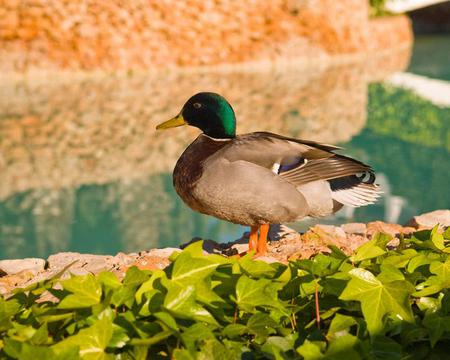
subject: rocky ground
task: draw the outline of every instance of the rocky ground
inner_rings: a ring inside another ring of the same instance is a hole
[[[347,254],[351,254],[356,248],[369,240],[374,233],[381,232],[392,235],[393,239],[390,244],[394,247],[400,235],[407,235],[417,230],[431,228],[438,223],[443,229],[450,226],[450,210],[437,210],[432,212],[416,216],[408,222],[405,226],[377,221],[366,224],[362,223],[350,223],[339,226],[319,225],[312,227],[305,233],[301,234],[283,225],[272,226],[269,236],[270,240],[268,255],[258,259],[269,262],[284,262],[300,258],[309,258],[315,254],[322,252],[329,252],[328,245],[334,244]],[[121,279],[129,267],[135,265],[142,269],[163,269],[170,263],[169,258],[172,253],[181,250],[177,248],[163,248],[127,254],[119,253],[114,256],[109,256],[64,252],[52,255],[47,259],[32,258],[0,261],[0,294],[8,294],[16,287],[24,287],[38,281],[47,279],[63,271],[62,277],[67,277],[71,274],[80,275],[90,273],[96,274],[102,271],[111,271]],[[204,240],[204,247],[205,253],[217,253],[226,256],[233,256],[247,251],[248,232],[242,238],[230,243],[220,244],[212,240]],[[184,249],[189,243],[179,247]],[[190,243],[199,240],[193,238]]]

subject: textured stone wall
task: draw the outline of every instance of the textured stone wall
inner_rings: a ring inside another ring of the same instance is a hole
[[[382,28],[379,21],[369,20],[367,0],[275,0],[256,1],[216,0],[135,0],[131,1],[111,0],[106,1],[90,0],[0,0],[0,70],[24,71],[34,69],[104,69],[108,70],[200,65],[251,62],[301,57],[315,60],[337,54],[362,53],[410,43],[412,38],[408,19],[401,16],[384,19]]]

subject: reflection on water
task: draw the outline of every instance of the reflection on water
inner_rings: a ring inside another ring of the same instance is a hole
[[[94,76],[79,79],[71,77],[56,79],[50,83],[36,79],[26,81],[11,79],[0,87],[0,169],[2,176],[0,184],[0,257],[44,256],[59,251],[74,251],[111,254],[121,251],[132,251],[159,246],[176,246],[196,236],[224,241],[240,237],[244,228],[192,212],[179,200],[172,187],[171,170],[183,149],[195,136],[196,130],[176,129],[170,133],[154,133],[155,124],[175,114],[189,95],[200,90],[212,90],[224,93],[236,107],[240,132],[264,130],[305,138],[343,144],[349,153],[374,165],[387,195],[377,205],[355,210],[346,209],[328,221],[339,222],[346,220],[366,221],[381,219],[404,221],[413,214],[447,206],[450,202],[446,188],[446,169],[450,167],[448,150],[441,143],[434,148],[415,140],[422,137],[400,137],[399,132],[404,131],[400,122],[395,130],[390,123],[380,122],[379,104],[393,98],[388,87],[368,85],[404,68],[409,54],[402,52],[367,63],[328,69],[289,69],[264,72],[135,75],[130,77]],[[414,98],[398,106],[414,107]],[[413,123],[408,131],[419,131]]]

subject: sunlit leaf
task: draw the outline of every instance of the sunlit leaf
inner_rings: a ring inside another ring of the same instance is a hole
[[[63,309],[72,309],[89,307],[99,303],[102,292],[101,286],[95,277],[91,273],[83,276],[74,276],[67,280],[61,282],[62,287],[66,290],[72,293],[64,298],[62,300],[58,305],[58,308]]]
[[[409,295],[415,290],[408,281],[395,281],[383,283],[379,280],[370,272],[366,270],[358,268],[349,272],[352,278],[341,295],[340,299],[349,301],[350,300],[359,301],[361,304],[362,312],[366,321],[369,332],[374,335],[382,333],[383,329],[383,319],[385,315],[391,313],[408,322],[412,322],[414,320],[411,307],[409,303]]]
[[[371,259],[377,257],[386,253],[385,247],[388,242],[392,239],[389,235],[378,233],[373,236],[373,237],[370,241],[364,244],[357,249],[356,248],[355,254],[351,257],[354,262],[359,262],[364,260]]]
[[[168,291],[163,304],[168,311],[177,317],[185,319],[191,319],[206,322],[212,324],[217,324],[217,322],[209,312],[195,301],[195,287],[191,285],[187,286],[182,286],[176,283],[167,281],[164,284]]]
[[[113,332],[112,323],[107,317],[103,317],[90,327],[79,331],[78,333],[63,340],[52,347],[56,353],[61,353],[71,347],[79,347],[79,354],[82,359],[91,360],[101,360],[111,358],[105,351],[108,344],[112,337]]]

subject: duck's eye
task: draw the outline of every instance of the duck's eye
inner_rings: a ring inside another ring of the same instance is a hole
[[[193,103],[193,107],[197,109],[201,108],[202,106],[202,104],[197,102],[195,103]]]

